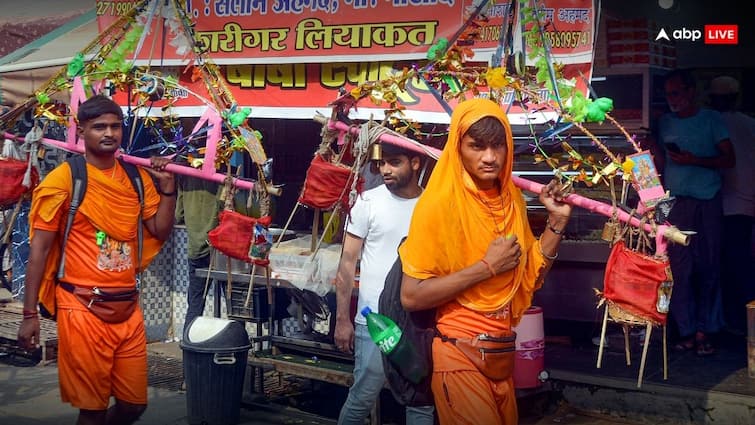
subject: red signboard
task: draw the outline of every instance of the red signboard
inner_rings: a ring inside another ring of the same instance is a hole
[[[196,21],[196,36],[217,63],[228,63],[225,59],[233,59],[233,63],[270,63],[367,61],[423,58],[430,46],[442,37],[449,39],[464,25],[464,11],[476,8],[471,0],[186,0],[186,10]],[[557,56],[591,53],[592,49],[594,14],[591,0],[545,0],[543,12],[550,23],[545,30],[552,44],[552,53]],[[494,50],[498,43],[504,16],[508,13],[510,2],[502,1],[487,9],[488,20],[480,29],[481,39],[472,46],[475,50]],[[133,0],[97,1],[98,24],[101,32],[138,2]],[[162,23],[156,13],[151,33],[143,45],[151,46],[151,37],[163,35],[156,26]],[[162,60],[183,59],[174,49],[165,48]],[[145,48],[138,54],[140,59],[154,58],[154,52]],[[146,9],[147,15],[151,9],[150,4]]]
[[[329,115],[328,104],[339,96],[339,88],[343,87],[348,90],[361,82],[379,80],[393,73],[401,73],[404,66],[409,66],[411,62],[353,62],[347,63],[299,64],[242,64],[221,66],[221,70],[228,82],[228,86],[239,105],[252,107],[252,117],[281,117],[310,119],[316,111]],[[448,122],[449,118],[442,106],[432,95],[425,84],[413,78],[407,83],[405,91],[398,93],[400,102],[407,108],[407,117],[423,122]],[[201,98],[206,91],[202,81],[191,82],[191,71],[184,72],[184,67],[168,67],[161,70],[164,75],[176,76],[180,87],[171,94],[177,99],[173,105],[179,108],[174,112],[187,116],[202,115],[205,104]],[[531,113],[524,112],[519,105],[508,106],[507,112],[512,125],[543,122],[552,119],[553,115],[541,110]],[[366,118],[375,113],[375,119],[382,119],[381,112],[388,104],[376,105],[365,99],[360,104],[355,117]],[[579,64],[569,68],[589,74],[589,65]],[[166,103],[158,100],[151,109],[157,114]],[[127,105],[125,94],[119,93],[114,97],[120,104]],[[509,105],[514,99],[514,92],[510,91],[503,102]]]
[[[328,103],[336,98],[340,87],[348,89],[366,81],[380,80],[425,57],[429,47],[441,37],[451,38],[464,25],[464,11],[474,7],[471,0],[342,0],[186,0],[186,9],[196,20],[196,38],[206,47],[211,59],[221,65],[238,105],[253,106],[252,116],[268,116],[311,117],[314,108],[325,109]],[[544,34],[549,41],[554,62],[562,64],[565,78],[575,78],[578,88],[585,92],[585,81],[591,76],[594,15],[592,0],[545,0],[543,10],[547,23]],[[486,11],[488,19],[480,29],[481,39],[471,46],[475,53],[474,60],[487,64],[498,46],[503,20],[508,13],[509,2],[499,2]],[[423,113],[413,117],[428,122],[448,122],[447,114],[421,81],[411,81],[399,100],[409,110]],[[156,8],[152,28],[136,57],[152,64],[174,65],[185,64],[188,58],[178,56],[167,31],[166,40],[153,44],[152,37],[163,37],[163,32],[157,28],[161,16]],[[134,0],[97,1],[98,23],[102,29],[133,7]],[[184,98],[174,103],[178,107],[202,107],[203,103],[190,93],[206,93],[201,82],[192,83],[189,75],[180,75],[181,67],[171,71],[188,90],[175,94]],[[543,121],[535,117],[526,117],[526,111],[513,107],[507,111],[514,124],[518,113],[525,124],[529,120]],[[154,50],[145,46],[164,45],[162,57],[157,58]],[[202,115],[198,108],[182,114]],[[360,108],[382,107],[360,103]],[[514,35],[515,42],[521,40],[521,35]],[[287,108],[285,114],[276,108]]]

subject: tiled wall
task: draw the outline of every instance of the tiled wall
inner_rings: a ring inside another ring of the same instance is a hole
[[[142,292],[141,301],[146,323],[148,341],[180,340],[187,308],[187,291],[189,282],[187,246],[188,238],[185,227],[177,225],[170,238],[142,276]],[[209,290],[205,310],[205,315],[214,315],[214,292]],[[225,305],[221,302],[221,315],[225,317]]]

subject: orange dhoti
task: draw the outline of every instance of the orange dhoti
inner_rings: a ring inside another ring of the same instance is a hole
[[[434,396],[436,410],[440,424],[499,425],[515,425],[519,422],[512,376],[502,381],[492,381],[482,375],[466,356],[457,347],[436,337],[433,344],[433,355],[434,367],[431,386]],[[451,370],[447,370],[447,364],[452,366]]]
[[[104,410],[108,408],[111,395],[119,400],[134,404],[147,404],[147,367],[146,336],[142,312],[139,307],[126,322],[114,324],[103,322],[83,306],[73,295],[58,286],[56,295],[58,304],[57,326],[59,339],[58,354],[59,381],[62,401],[67,402],[79,409],[92,410]]]

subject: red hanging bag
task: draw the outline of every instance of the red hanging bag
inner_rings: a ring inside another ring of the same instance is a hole
[[[271,224],[272,216],[266,216],[259,218],[250,217],[231,210],[224,210],[219,212],[218,217],[219,223],[217,227],[208,232],[208,239],[211,245],[227,256],[241,260],[250,263],[254,262],[259,265],[267,265],[267,259],[255,258],[250,258],[250,248],[255,234],[254,229],[256,224],[260,224],[266,228]]]
[[[27,187],[23,186],[23,180],[29,165],[27,161],[23,161],[11,158],[0,158],[0,207],[6,207],[15,203],[25,194],[37,186],[39,179],[38,173],[35,167],[31,167],[31,186]]]
[[[627,248],[623,240],[615,243],[608,258],[604,279],[604,297],[610,302],[632,314],[658,324],[666,324],[667,311],[664,307],[668,301],[660,298],[667,296],[666,291],[670,291],[671,274],[668,259],[661,260]]]
[[[300,203],[311,208],[317,208],[325,210],[332,210],[340,201],[345,211],[349,211],[349,196],[353,180],[355,176],[349,167],[328,162],[318,153],[314,157],[308,170],[299,200]],[[357,182],[357,191],[361,192],[363,180],[360,176]]]

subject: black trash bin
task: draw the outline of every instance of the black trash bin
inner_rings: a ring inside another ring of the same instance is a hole
[[[243,322],[210,317],[201,316],[194,319],[187,328],[180,345],[183,352],[183,363],[187,402],[187,418],[190,425],[231,425],[239,423],[243,386],[248,354],[251,344]]]

